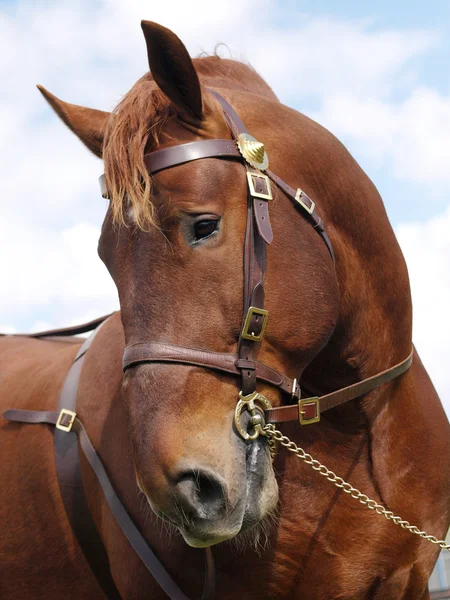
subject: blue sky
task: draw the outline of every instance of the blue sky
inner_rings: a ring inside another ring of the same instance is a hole
[[[414,300],[414,339],[450,412],[450,376],[448,372],[450,325],[447,312],[450,301],[450,35],[450,2],[439,1],[425,3],[333,1],[229,0],[227,4],[200,0],[154,4],[137,0],[80,0],[68,2],[0,1],[0,161],[3,192],[0,228],[0,255],[9,293],[0,295],[0,330],[21,331],[82,321],[117,307],[116,292],[96,254],[96,242],[106,206],[99,196],[97,178],[103,167],[58,121],[34,87],[39,82],[67,101],[110,110],[147,67],[144,45],[139,23],[142,18],[154,20],[174,29],[194,55],[203,50],[212,52],[217,42],[226,42],[234,57],[250,61],[267,80],[282,100],[325,125],[346,145],[380,190],[408,263]]]

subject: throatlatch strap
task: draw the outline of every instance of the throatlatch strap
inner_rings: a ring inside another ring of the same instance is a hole
[[[321,412],[334,408],[368,393],[374,390],[378,387],[395,379],[407,371],[410,367],[412,363],[414,352],[414,347],[409,356],[398,364],[375,375],[336,391],[314,399],[318,401],[318,409]],[[266,423],[277,423],[291,421],[297,421],[301,418],[299,412],[301,409],[300,404],[294,404],[296,405],[277,407],[265,410]],[[309,400],[305,398],[305,403]]]

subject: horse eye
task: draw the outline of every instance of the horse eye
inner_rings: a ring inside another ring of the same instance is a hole
[[[211,220],[203,220],[197,221],[194,225],[194,241],[198,241],[209,237],[215,233],[218,229],[218,225],[219,219],[214,220],[210,219]]]

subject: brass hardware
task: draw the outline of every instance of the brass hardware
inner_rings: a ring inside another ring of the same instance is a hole
[[[259,342],[262,340],[267,324],[269,311],[251,306],[248,311],[241,334],[241,338],[251,340],[255,342]],[[254,314],[263,316],[263,322],[261,328],[260,333],[256,335],[252,332],[249,332],[249,328],[251,324],[251,320]]]
[[[259,142],[256,138],[247,133],[239,133],[237,140],[237,146],[239,151],[248,164],[255,168],[263,171],[268,168],[269,160],[263,143]]]
[[[302,448],[298,446],[286,436],[285,436],[271,424],[264,425],[264,432],[268,439],[269,446],[277,442],[286,448],[296,456],[303,461],[337,487],[369,509],[383,516],[388,520],[408,531],[438,546],[443,549],[450,551],[450,545],[432,535],[430,535],[395,514],[360,491],[328,468],[319,461],[313,457]]]
[[[263,415],[254,402],[258,402],[267,410],[271,408],[271,404],[266,397],[256,391],[250,394],[244,396],[240,390],[239,395],[239,400],[235,409],[234,421],[236,428],[244,440],[255,440],[261,435],[265,435],[264,430],[264,417]],[[240,420],[241,415],[244,410],[248,410],[250,413],[250,424],[254,427],[254,431],[251,435],[242,424]]]
[[[312,397],[300,400],[299,401],[299,421],[301,425],[305,425],[315,423],[320,421],[320,404],[319,397]],[[309,411],[306,409],[314,407],[314,416],[310,417],[305,416]]]
[[[295,197],[295,199],[311,216],[314,211],[315,207],[315,202],[311,199],[310,198],[311,204],[310,208],[307,205],[302,199],[303,191],[299,188],[298,187]]]
[[[270,182],[269,177],[261,173],[254,173],[247,170],[247,178],[251,196],[267,200],[272,200],[273,196],[271,190]],[[268,193],[258,192],[255,189],[253,179],[254,178],[264,179]]]
[[[56,423],[56,428],[65,432],[70,432],[71,430],[76,417],[76,412],[66,409],[62,409],[59,414],[58,419]],[[64,416],[69,416],[70,420],[68,424],[64,426],[61,422]]]

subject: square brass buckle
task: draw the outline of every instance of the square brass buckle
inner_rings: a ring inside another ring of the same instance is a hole
[[[56,428],[63,431],[68,432],[72,431],[71,430],[76,417],[76,413],[70,410],[66,409],[62,409],[59,414],[58,419],[56,424]],[[64,416],[69,416],[70,418],[69,422],[65,425],[62,424],[62,420]]]
[[[267,200],[272,200],[273,198],[271,190],[270,181],[267,175],[260,173],[255,173],[247,170],[247,178],[251,196]],[[255,188],[253,178],[258,178],[264,180],[266,185],[267,193],[257,192]]]
[[[299,401],[299,421],[301,425],[305,425],[315,423],[320,421],[320,406],[319,397],[311,397]]]
[[[295,199],[311,216],[314,211],[315,207],[315,203],[312,199],[308,197],[311,203],[312,204],[308,207],[306,203],[302,200],[303,191],[299,188],[298,187],[295,197]]]
[[[268,317],[268,311],[263,309],[256,308],[251,306],[248,311],[244,324],[241,335],[242,338],[258,342],[262,340],[267,325]],[[253,332],[249,332],[249,328],[251,324],[251,320],[254,314],[263,316],[263,321],[261,327],[260,333],[256,334]]]

